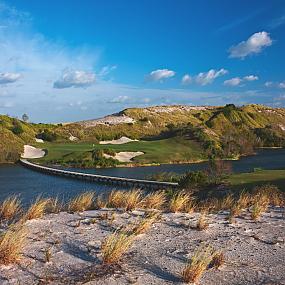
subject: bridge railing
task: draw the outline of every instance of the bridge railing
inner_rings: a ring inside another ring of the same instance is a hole
[[[25,159],[20,159],[20,163],[24,166],[41,172],[50,174],[55,175],[68,177],[92,181],[123,185],[138,186],[144,188],[156,188],[154,189],[177,188],[179,183],[169,182],[155,181],[149,180],[129,178],[123,177],[109,176],[96,174],[92,174],[72,171],[58,169],[37,164],[31,162]]]

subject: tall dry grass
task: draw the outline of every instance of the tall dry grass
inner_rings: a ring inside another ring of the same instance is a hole
[[[144,233],[156,222],[157,222],[160,216],[160,214],[158,213],[150,213],[150,214],[143,218],[142,219],[134,228],[132,233],[136,235]]]
[[[183,281],[189,283],[193,283],[198,281],[206,270],[211,262],[213,257],[213,250],[209,247],[201,247],[203,248],[198,248],[191,258],[187,262],[181,273]]]
[[[132,210],[136,208],[141,205],[142,199],[142,192],[143,191],[134,189],[135,190],[127,191],[125,193],[125,210],[128,211]]]
[[[40,218],[45,214],[47,208],[50,201],[50,199],[42,198],[39,196],[36,200],[29,208],[22,218],[22,222],[23,221]]]
[[[27,232],[23,225],[17,224],[19,225],[14,225],[10,226],[8,230],[0,236],[0,264],[2,264],[6,265],[12,263],[18,262],[21,258],[23,249],[26,243],[26,240]]]
[[[91,209],[93,207],[94,203],[95,193],[93,192],[86,192],[81,194],[80,194],[71,200],[70,201],[68,205],[68,210],[71,212],[80,212]]]
[[[180,212],[184,210],[185,210],[186,207],[188,202],[190,201],[190,195],[184,192],[180,192],[175,194],[174,194],[172,198],[170,199],[169,204],[169,211],[172,212]]]
[[[1,203],[0,208],[0,220],[11,220],[17,216],[21,211],[22,207],[21,205],[21,201],[18,196],[14,195],[7,198]]]
[[[125,206],[126,201],[125,199],[126,195],[126,191],[119,191],[113,190],[113,192],[112,190],[108,196],[107,203],[108,207],[115,208],[124,208]]]
[[[128,250],[131,246],[133,242],[134,238],[134,236],[126,234],[127,233],[121,232],[116,232],[112,234],[105,238],[101,245],[102,260],[104,264],[111,264],[118,263],[122,257]]]
[[[147,209],[155,209],[159,210],[163,209],[164,206],[166,202],[167,201],[165,192],[163,191],[159,191],[148,194],[143,200],[142,203],[143,203],[143,207]]]

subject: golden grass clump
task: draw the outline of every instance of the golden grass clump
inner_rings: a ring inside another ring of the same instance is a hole
[[[23,226],[19,225],[11,225],[8,230],[0,236],[0,264],[2,264],[6,265],[12,263],[18,262],[21,258],[23,249],[26,243],[26,238],[27,234],[26,230]]]
[[[13,219],[16,215],[20,213],[21,209],[21,201],[18,196],[14,195],[7,198],[1,203],[0,208],[0,219],[3,220],[9,220]]]
[[[264,185],[255,187],[254,192],[253,190],[254,196],[254,201],[263,201],[263,203],[267,203],[276,206],[280,206],[284,205],[284,195],[275,185],[268,184]]]
[[[111,191],[108,197],[107,203],[108,207],[119,208],[124,208],[125,206],[126,198],[125,200],[126,195],[126,191],[118,191],[114,190],[112,191]]]
[[[141,204],[142,200],[142,191],[140,190],[138,190],[134,189],[136,190],[126,191],[125,194],[125,210],[128,211],[132,210],[139,206]]]
[[[91,209],[93,205],[94,201],[95,193],[93,192],[87,192],[80,194],[74,198],[69,202],[68,209],[71,212],[80,212]]]
[[[219,209],[222,210],[226,210],[231,209],[235,202],[235,200],[232,194],[230,194],[228,195],[224,198],[221,200],[220,201]]]
[[[245,192],[246,191],[242,191],[239,196],[237,203],[237,205],[238,205],[240,209],[244,209],[250,206],[252,199],[251,195],[250,194]]]
[[[111,264],[118,263],[123,255],[127,252],[131,245],[132,245],[134,237],[123,232],[115,232],[107,237],[102,243],[101,245],[102,259],[104,264]]]
[[[179,212],[185,210],[185,208],[190,200],[190,195],[184,192],[180,192],[175,194],[174,195],[171,199],[169,203],[169,208],[170,212]]]
[[[63,203],[60,201],[58,197],[54,198],[50,198],[48,203],[47,206],[47,212],[50,213],[58,213],[64,209]]]
[[[31,205],[27,211],[27,212],[23,217],[22,219],[24,220],[28,220],[40,218],[45,214],[47,207],[50,201],[50,199],[46,199],[39,197],[38,197],[35,202]]]
[[[202,213],[199,218],[197,222],[196,228],[201,231],[207,229],[209,226],[209,224],[206,218],[206,217],[205,213]]]
[[[106,208],[108,203],[104,198],[104,197],[103,195],[99,195],[96,199],[96,207],[99,209]]]
[[[150,214],[143,218],[142,219],[135,227],[134,226],[133,233],[136,235],[144,233],[158,220],[160,216],[159,213],[150,213]]]
[[[154,209],[161,210],[165,204],[166,202],[166,196],[164,191],[158,191],[149,194],[144,198],[143,203],[144,208],[149,209]]]
[[[217,251],[213,253],[212,258],[210,265],[210,266],[215,268],[216,269],[217,269],[225,263],[225,256],[223,252],[221,251]]]
[[[213,253],[211,247],[206,247],[208,248],[199,248],[194,254],[191,259],[189,259],[182,272],[182,277],[183,281],[189,283],[193,283],[199,280],[202,275],[206,270],[211,262],[213,257]]]
[[[268,206],[269,205],[264,202],[265,201],[258,202],[258,201],[254,203],[251,210],[251,218],[256,221],[257,220],[258,220],[260,216],[261,216],[263,212],[265,212]]]

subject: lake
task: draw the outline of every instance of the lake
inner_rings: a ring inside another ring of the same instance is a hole
[[[20,165],[0,165],[0,201],[12,194],[20,194],[24,203],[28,203],[37,196],[41,194],[48,196],[57,196],[61,198],[67,199],[81,192],[89,190],[93,190],[99,193],[104,193],[114,189],[124,189],[121,187],[116,187],[97,183],[71,179],[60,177],[47,175],[27,169]],[[92,173],[133,178],[144,178],[148,175],[160,172],[173,172],[181,174],[191,170],[201,170],[207,168],[207,162],[192,164],[172,164],[156,166],[152,166],[128,168],[91,169],[80,169],[77,171]],[[231,161],[233,172],[249,172],[258,167],[265,169],[285,169],[285,149],[261,149],[257,151],[257,155],[244,157],[236,161]]]

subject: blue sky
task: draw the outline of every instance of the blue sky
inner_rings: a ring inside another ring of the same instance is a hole
[[[4,1],[0,0],[0,113],[16,116],[27,113],[33,121],[53,122],[70,121],[99,117],[128,107],[167,104],[220,105],[231,103],[239,104],[258,103],[279,107],[285,107],[285,74],[284,70],[285,58],[285,2],[281,0],[261,1],[237,1],[143,0],[139,1],[129,0],[58,1],[16,0]]]

